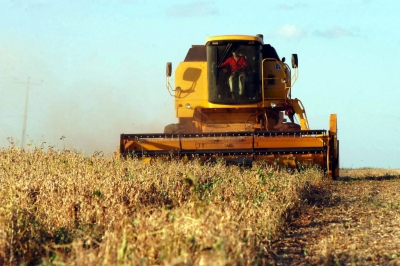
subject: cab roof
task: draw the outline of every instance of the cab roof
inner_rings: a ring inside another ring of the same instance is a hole
[[[263,40],[260,36],[244,35],[222,35],[218,36],[213,36],[209,37],[206,39],[206,43],[208,43],[214,41],[256,41],[261,43],[262,44],[263,44]]]

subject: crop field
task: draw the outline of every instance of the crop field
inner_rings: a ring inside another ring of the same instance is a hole
[[[342,171],[339,181],[328,180],[319,169],[303,169],[299,172],[278,171],[272,167],[259,163],[251,168],[227,166],[221,161],[211,163],[195,161],[191,162],[155,160],[149,164],[133,159],[124,159],[96,154],[85,156],[73,151],[38,148],[24,150],[12,146],[0,150],[0,265],[288,265],[292,264],[315,265],[354,265],[397,264],[400,250],[399,210],[400,206],[399,185],[399,173],[395,171],[367,169]]]
[[[325,204],[313,204],[302,210],[301,215],[289,225],[284,235],[270,246],[270,261],[277,265],[400,265],[400,171],[393,169],[367,169],[358,169],[342,170],[339,180],[325,183]]]

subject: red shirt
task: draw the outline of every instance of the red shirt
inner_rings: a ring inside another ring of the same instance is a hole
[[[229,58],[219,66],[223,67],[229,65],[230,65],[232,72],[236,72],[240,70],[243,71],[244,71],[244,67],[248,66],[247,65],[247,63],[244,57],[243,56],[239,56],[236,62],[236,60],[235,60],[233,56]]]

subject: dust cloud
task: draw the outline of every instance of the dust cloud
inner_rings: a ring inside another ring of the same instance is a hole
[[[11,137],[17,146],[21,144],[27,89],[29,94],[26,124],[26,147],[43,147],[52,146],[58,149],[72,149],[87,154],[100,151],[107,155],[118,150],[120,133],[149,133],[162,132],[165,125],[176,122],[173,100],[165,89],[164,67],[161,63],[159,68],[147,68],[132,58],[121,58],[112,62],[102,59],[101,55],[94,53],[78,59],[65,58],[62,53],[56,54],[47,54],[43,47],[23,44],[14,39],[0,44],[0,89],[2,96],[0,100],[0,148],[7,148],[10,144]]]

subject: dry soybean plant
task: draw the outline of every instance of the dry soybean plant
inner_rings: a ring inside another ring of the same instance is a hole
[[[191,162],[156,160],[149,164],[136,159],[125,159],[95,154],[88,157],[73,151],[38,148],[23,150],[13,146],[0,150],[0,264],[11,265],[59,264],[76,265],[194,265],[243,265],[261,263],[271,241],[277,238],[286,224],[308,199],[309,194],[322,187],[325,181],[321,172],[315,169],[306,169],[300,173],[275,170],[260,163],[250,168],[227,166],[221,161],[211,164],[205,164],[195,160]]]

